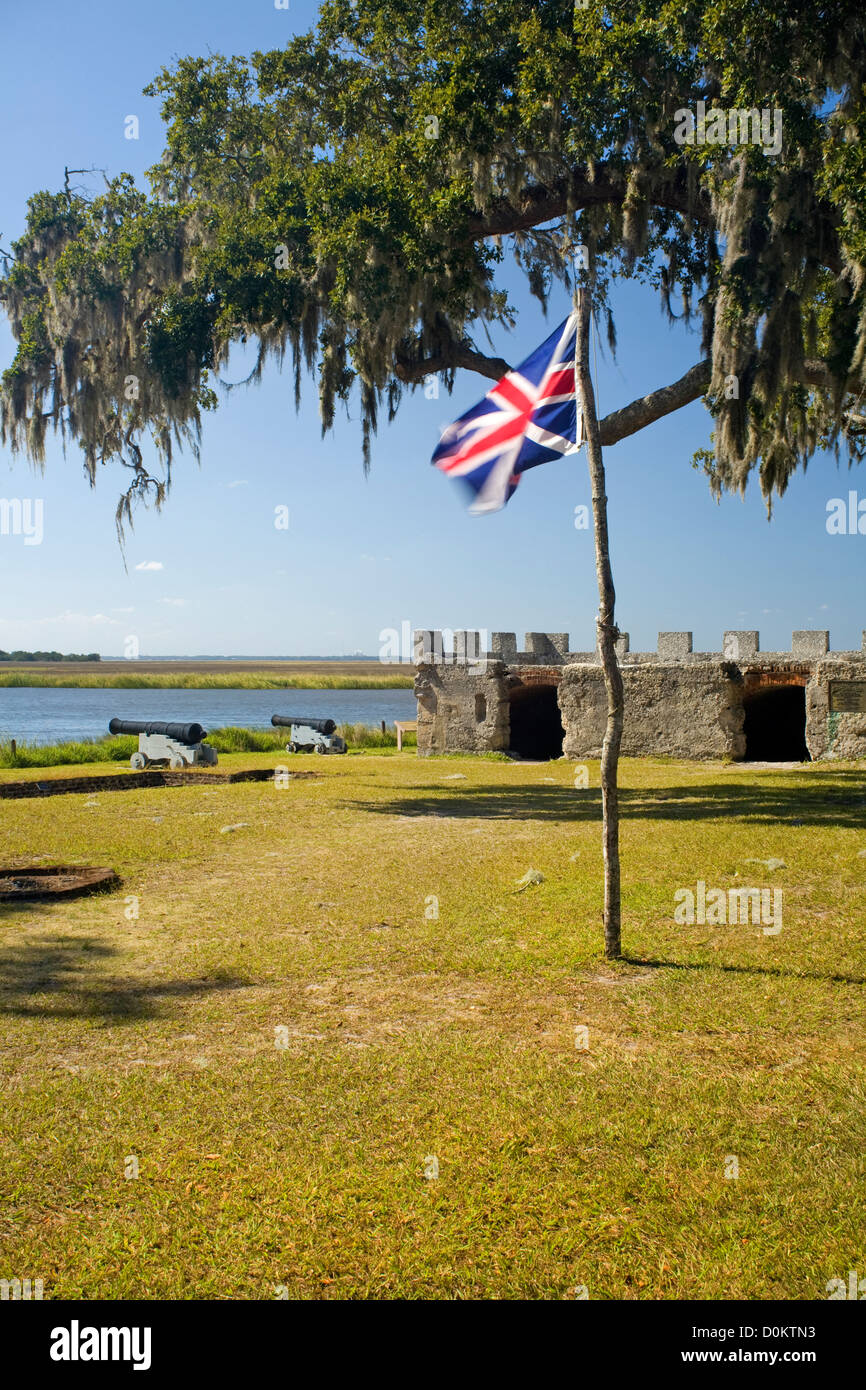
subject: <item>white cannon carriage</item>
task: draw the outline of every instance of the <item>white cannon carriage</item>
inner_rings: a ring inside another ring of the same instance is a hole
[[[137,734],[139,739],[139,750],[131,755],[130,764],[133,769],[142,770],[153,764],[167,763],[171,770],[180,770],[191,765],[199,764],[214,766],[219,762],[216,750],[204,741],[207,737],[207,730],[197,723],[168,723],[153,721],[122,720],[115,718],[110,721],[109,731],[114,734]]]

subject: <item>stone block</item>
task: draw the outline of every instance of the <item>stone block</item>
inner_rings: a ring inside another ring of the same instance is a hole
[[[792,635],[792,652],[794,656],[816,658],[826,655],[829,649],[829,630],[795,630]]]
[[[756,656],[759,651],[759,632],[754,630],[733,630],[724,632],[722,654],[725,660],[740,661]]]
[[[517,655],[517,649],[516,632],[493,632],[491,640],[491,651],[493,656],[507,662],[515,659]],[[866,639],[866,633],[863,638]]]
[[[441,630],[415,630],[413,636],[413,660],[416,665],[435,662],[442,659],[442,635]]]
[[[689,631],[665,631],[658,633],[657,652],[660,662],[680,660],[692,653],[693,634]]]
[[[456,664],[475,663],[484,656],[481,650],[481,634],[479,630],[454,630],[454,660]]]
[[[556,662],[566,654],[568,642],[568,634],[551,634],[544,632],[526,632],[524,652],[541,660]],[[556,645],[562,642],[562,646]]]

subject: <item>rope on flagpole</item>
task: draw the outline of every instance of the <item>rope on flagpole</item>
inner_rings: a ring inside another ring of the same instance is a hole
[[[572,296],[573,310],[576,315],[579,311],[579,295],[586,292],[586,285],[578,289],[578,285],[574,243],[569,231],[568,236],[568,248],[571,260],[572,276]],[[593,346],[594,370],[594,387],[596,399],[596,408],[599,409],[599,391],[598,384],[599,380],[598,361],[598,329],[595,319],[595,314],[591,312],[590,317],[589,331]],[[575,400],[577,412],[577,363],[576,359],[578,343],[575,337]]]
[[[595,367],[594,377],[595,376],[594,386],[597,412],[601,414],[598,380],[598,327],[594,313],[591,317],[590,327],[593,344],[593,351]]]
[[[580,310],[580,295],[585,292],[585,288],[578,288],[578,283],[574,244],[571,228],[567,233],[572,273],[572,306],[575,319],[574,383],[575,399],[575,444],[578,452],[585,442],[585,430],[581,428],[582,403],[579,399],[578,374],[579,334],[577,321]],[[581,431],[584,435],[582,443],[578,445],[578,436]]]

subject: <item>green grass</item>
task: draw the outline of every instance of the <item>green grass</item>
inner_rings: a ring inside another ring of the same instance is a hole
[[[76,766],[94,763],[126,763],[138,747],[138,736],[108,736],[99,739],[74,741],[53,745],[40,745],[17,742],[14,756],[9,742],[0,743],[0,769]],[[208,741],[220,754],[235,753],[284,751],[288,732],[249,729],[236,726],[228,726],[208,732]],[[345,740],[351,750],[373,749],[377,750],[396,749],[397,736],[395,730],[356,724],[340,724],[337,731]],[[404,747],[415,747],[418,737],[411,731],[404,733]]]
[[[64,904],[0,909],[0,1244],[4,1277],[43,1277],[46,1298],[271,1298],[280,1284],[294,1297],[568,1298],[583,1284],[592,1299],[824,1299],[828,1280],[864,1266],[863,1178],[866,769],[818,764],[781,772],[708,764],[626,760],[622,766],[625,961],[608,964],[602,956],[598,764],[590,764],[591,789],[577,792],[569,764],[528,765],[472,758],[433,760],[371,752],[359,758],[293,758],[322,775],[284,787],[245,783],[0,802],[5,861],[112,864],[124,880],[116,891]],[[673,894],[696,883],[782,887],[785,928],[775,937],[754,926],[676,926]],[[226,754],[228,769],[280,761],[280,754]],[[528,867],[544,873],[541,885],[516,891]],[[588,1027],[588,1049],[575,1047],[575,1026]],[[139,1178],[124,1179],[129,1156],[139,1159]],[[774,872],[752,860],[783,859]]]
[[[33,673],[21,669],[9,671],[0,670],[0,687],[158,689],[295,689],[305,690],[326,689],[332,690],[353,689],[404,689],[413,687],[414,677],[406,675],[385,675],[379,676],[308,674],[283,676],[265,672],[211,673],[181,672],[128,674],[108,673],[104,674],[74,673],[69,675]]]
[[[138,747],[138,738],[134,736],[106,737],[102,739],[70,741],[54,745],[40,745],[17,741],[14,755],[9,742],[0,743],[0,768],[4,769],[67,766],[71,767],[99,762],[104,763],[127,762],[132,754]]]

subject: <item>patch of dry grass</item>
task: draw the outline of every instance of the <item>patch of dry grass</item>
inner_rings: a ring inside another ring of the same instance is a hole
[[[599,791],[576,791],[570,765],[369,755],[291,761],[323,776],[282,787],[242,783],[0,802],[5,860],[112,864],[124,880],[116,892],[61,904],[0,909],[0,1028],[5,1121],[0,1147],[2,1276],[43,1277],[47,1297],[271,1297],[282,1283],[292,1296],[565,1297],[581,1283],[593,1298],[822,1298],[827,1280],[862,1264],[863,989],[866,774],[852,765],[769,772],[693,763],[627,761],[622,768],[626,961],[610,965],[600,957]],[[773,937],[757,926],[679,926],[673,920],[675,890],[701,880],[726,888],[745,883],[784,889],[784,929]],[[222,757],[226,769],[277,764],[278,754]],[[545,881],[519,892],[516,883],[531,866]],[[139,1178],[123,1177],[129,1156],[139,1159]],[[428,1158],[438,1158],[439,1178],[424,1177]]]

